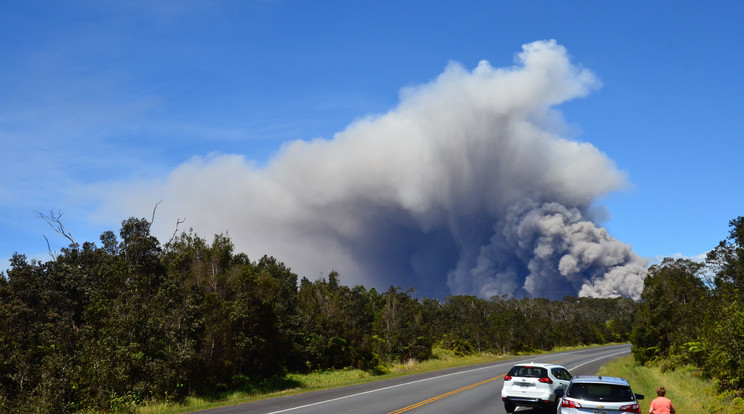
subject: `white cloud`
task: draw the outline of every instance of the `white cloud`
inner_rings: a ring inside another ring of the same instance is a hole
[[[162,235],[171,233],[177,218],[182,217],[201,235],[228,231],[237,248],[255,258],[264,254],[274,255],[303,276],[316,277],[336,268],[347,282],[385,288],[389,285],[414,286],[423,294],[443,291],[447,285],[451,293],[487,295],[498,293],[554,296],[565,293],[637,296],[640,272],[626,272],[638,262],[630,249],[584,218],[597,198],[626,186],[627,178],[610,159],[589,143],[578,143],[558,135],[566,129],[553,106],[586,95],[600,86],[593,73],[571,63],[564,48],[552,40],[525,45],[513,68],[493,68],[484,60],[471,72],[453,62],[431,83],[402,90],[400,104],[385,114],[358,120],[330,139],[288,142],[264,168],[238,155],[211,155],[186,161],[163,179],[109,186],[102,214],[115,217],[138,214],[146,216],[156,201],[163,200],[154,228]],[[517,206],[536,212],[549,208],[560,209],[571,220],[547,220],[533,237],[506,237],[509,211]],[[541,279],[546,285],[561,288],[550,290],[536,285]],[[558,251],[572,258],[553,260]],[[550,244],[540,240],[559,233]]]

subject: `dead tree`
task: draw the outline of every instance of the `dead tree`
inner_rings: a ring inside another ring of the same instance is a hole
[[[54,231],[65,238],[70,241],[70,246],[77,252],[79,252],[79,246],[75,241],[70,231],[66,229],[61,220],[62,216],[61,210],[56,213],[51,209],[48,215],[35,210],[36,218],[40,218],[47,222]],[[44,235],[45,240],[46,240],[49,252],[53,259],[56,259],[56,255],[52,250],[48,238]]]

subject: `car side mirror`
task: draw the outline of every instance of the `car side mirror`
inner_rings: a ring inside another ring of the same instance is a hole
[[[636,399],[638,400],[642,400],[646,397],[642,394],[635,394]]]
[[[555,390],[556,399],[557,398],[562,398],[564,394],[564,390],[561,388],[559,388]]]

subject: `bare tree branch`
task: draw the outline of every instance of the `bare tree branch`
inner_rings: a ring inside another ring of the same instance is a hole
[[[160,203],[161,205],[162,201],[163,200],[159,200],[155,205],[152,212],[152,216],[148,226],[148,231],[149,231],[154,221],[156,211]]]
[[[183,219],[179,218],[177,220],[175,229],[172,235],[167,244],[169,245],[175,238],[177,234],[179,229],[179,225],[184,223],[185,221],[185,216]]]
[[[46,241],[47,247],[48,247],[48,251],[53,260],[57,260],[57,256],[56,252],[53,251],[50,245],[50,243],[46,235],[42,235]]]
[[[47,222],[52,229],[59,234],[70,241],[72,247],[77,251],[79,250],[79,246],[75,241],[71,233],[66,228],[63,224],[61,220],[62,215],[61,210],[56,213],[51,209],[49,215],[46,215],[38,211],[34,210],[34,212],[38,218],[40,218]],[[48,238],[47,243],[49,247]]]

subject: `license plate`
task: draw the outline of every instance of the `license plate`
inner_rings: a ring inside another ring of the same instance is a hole
[[[608,412],[606,411],[594,411],[594,413],[592,414],[608,414]]]

